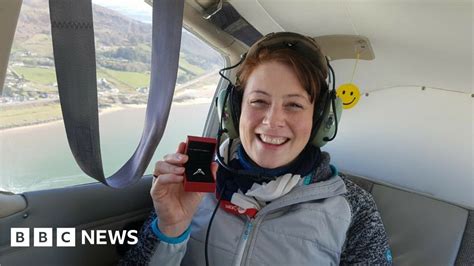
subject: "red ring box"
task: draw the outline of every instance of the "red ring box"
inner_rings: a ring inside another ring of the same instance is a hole
[[[211,164],[214,160],[217,143],[216,138],[211,138],[192,136],[187,136],[187,140],[185,154],[187,154],[189,158],[185,164],[184,183],[184,191],[201,192],[215,192],[216,183],[211,171]]]

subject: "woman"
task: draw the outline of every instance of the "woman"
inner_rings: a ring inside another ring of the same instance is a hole
[[[165,155],[164,160],[156,163],[151,191],[156,214],[152,215],[143,226],[139,243],[129,251],[121,264],[186,265],[205,265],[209,253],[209,265],[335,265],[340,264],[391,265],[391,257],[384,228],[372,197],[350,181],[339,176],[335,167],[329,164],[329,154],[320,151],[314,141],[321,122],[322,106],[327,103],[328,87],[325,81],[328,72],[325,58],[313,40],[295,33],[278,33],[268,35],[251,47],[237,74],[237,84],[234,97],[238,100],[234,108],[238,138],[222,143],[219,154],[223,154],[226,168],[213,163],[213,171],[217,181],[217,191],[215,195],[184,191],[182,183],[185,163],[189,159],[184,153],[185,143],[180,143],[176,153]],[[208,238],[206,232],[219,197],[222,201],[212,221],[212,225]],[[229,169],[243,170],[237,174]]]

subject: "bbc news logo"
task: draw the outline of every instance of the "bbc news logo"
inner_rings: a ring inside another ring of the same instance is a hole
[[[138,235],[137,230],[122,230],[118,231],[112,230],[80,230],[80,238],[81,239],[76,239],[76,228],[56,228],[56,237],[54,237],[53,228],[33,228],[32,233],[30,228],[11,228],[11,241],[10,243],[11,247],[30,247],[31,244],[35,247],[53,247],[53,241],[55,238],[55,247],[75,247],[77,240],[80,240],[80,245],[93,245],[124,244],[135,245],[138,241]]]

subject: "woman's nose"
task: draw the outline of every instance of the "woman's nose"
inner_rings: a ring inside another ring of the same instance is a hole
[[[277,106],[272,105],[271,107],[267,109],[263,122],[263,124],[267,125],[271,128],[284,126],[285,122],[285,117],[284,110],[281,108]]]

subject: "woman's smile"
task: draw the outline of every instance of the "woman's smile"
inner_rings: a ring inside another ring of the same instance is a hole
[[[261,141],[266,144],[270,144],[279,146],[282,145],[288,141],[290,139],[283,137],[274,137],[269,135],[261,134],[257,134],[257,135],[260,140]]]
[[[256,134],[258,142],[259,149],[263,152],[261,153],[274,152],[286,148],[287,144],[289,143],[290,139],[285,137],[276,137],[268,135],[262,134]]]

